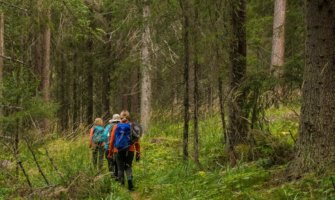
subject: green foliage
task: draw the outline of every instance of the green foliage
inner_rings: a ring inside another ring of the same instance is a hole
[[[291,182],[282,181],[280,175],[285,168],[287,161],[275,163],[273,158],[279,150],[275,147],[287,144],[289,149],[292,145],[290,136],[281,134],[289,125],[285,126],[285,119],[292,108],[284,108],[278,109],[272,109],[266,112],[266,116],[271,119],[273,124],[280,123],[283,127],[271,126],[272,136],[259,132],[254,134],[258,150],[263,153],[262,158],[252,162],[241,162],[233,169],[224,162],[224,146],[221,142],[222,134],[219,116],[213,116],[201,120],[200,127],[200,155],[202,168],[198,168],[193,161],[183,162],[181,152],[181,136],[182,124],[171,120],[156,120],[148,134],[141,141],[142,153],[142,158],[140,162],[134,162],[134,181],[136,189],[135,193],[130,193],[123,187],[110,178],[106,168],[99,174],[92,169],[90,157],[91,152],[88,148],[88,136],[79,135],[73,139],[60,138],[51,140],[45,144],[34,149],[39,162],[49,181],[58,187],[52,191],[42,191],[33,193],[29,197],[40,198],[105,199],[134,199],[157,199],[271,199],[334,199],[334,192],[329,175],[322,177],[311,174],[303,179]],[[43,187],[45,184],[39,173],[25,144],[21,143],[21,159],[31,178],[34,187]],[[19,182],[12,182],[12,188],[7,185],[11,180],[10,176],[0,181],[4,186],[0,191],[2,197],[17,197],[19,188],[26,185],[23,175],[21,173]],[[44,147],[46,147],[58,168],[63,180],[56,172],[45,155]],[[296,127],[292,127],[292,131],[296,133]],[[24,192],[20,195],[30,195]],[[0,159],[5,159],[4,154]],[[294,121],[295,117],[290,119]]]

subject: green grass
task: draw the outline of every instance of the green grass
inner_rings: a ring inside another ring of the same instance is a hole
[[[334,171],[320,177],[314,174],[309,174],[300,180],[291,182],[280,181],[280,176],[276,175],[284,170],[287,163],[268,165],[269,157],[274,153],[264,153],[265,157],[252,162],[240,162],[236,168],[229,167],[224,160],[224,147],[222,143],[222,130],[219,116],[215,116],[210,119],[202,119],[200,125],[200,161],[203,167],[199,169],[192,161],[192,134],[190,134],[190,160],[186,162],[182,160],[182,123],[162,120],[156,120],[153,124],[151,129],[142,139],[141,145],[142,149],[142,158],[140,162],[134,162],[134,181],[136,189],[135,193],[128,192],[126,188],[122,187],[106,174],[107,169],[99,175],[92,169],[87,141],[87,135],[81,136],[72,141],[59,138],[51,141],[46,145],[58,168],[62,178],[55,172],[46,156],[43,147],[35,149],[39,161],[51,184],[56,186],[55,190],[48,191],[42,188],[46,186],[35,165],[32,161],[32,156],[23,144],[21,148],[21,158],[27,171],[31,178],[33,185],[37,192],[31,194],[26,190],[27,186],[24,177],[20,173],[20,181],[16,182],[4,173],[0,173],[0,199],[10,199],[22,197],[36,199],[52,199],[56,198],[65,199],[108,199],[117,200],[140,199],[164,200],[169,199],[173,200],[232,199],[286,200],[293,199],[335,199],[335,191],[329,178],[334,175]],[[296,118],[288,114],[290,109],[282,108],[278,110],[269,110],[267,117],[273,120],[269,128],[275,139],[264,141],[276,143],[272,146],[263,144],[259,146],[264,152],[277,150],[270,149],[277,146],[292,147],[292,137],[281,133],[291,129],[292,133],[297,133]],[[8,158],[9,154],[2,154],[0,159]],[[63,192],[54,192],[66,188]]]

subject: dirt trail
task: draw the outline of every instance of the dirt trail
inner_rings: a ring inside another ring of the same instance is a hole
[[[141,200],[142,199],[140,193],[135,191],[133,191],[132,193],[131,191],[131,196],[133,200]]]

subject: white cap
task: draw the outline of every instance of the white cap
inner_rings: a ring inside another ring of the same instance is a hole
[[[119,114],[114,114],[111,120],[109,121],[110,123],[115,122],[120,122],[121,121],[120,116]]]

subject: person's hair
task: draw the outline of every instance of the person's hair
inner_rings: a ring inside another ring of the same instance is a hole
[[[125,110],[124,110],[122,111],[121,111],[120,115],[121,121],[123,121],[130,120],[130,116],[129,111]]]
[[[100,118],[96,118],[94,121],[94,125],[103,126],[103,120]]]

